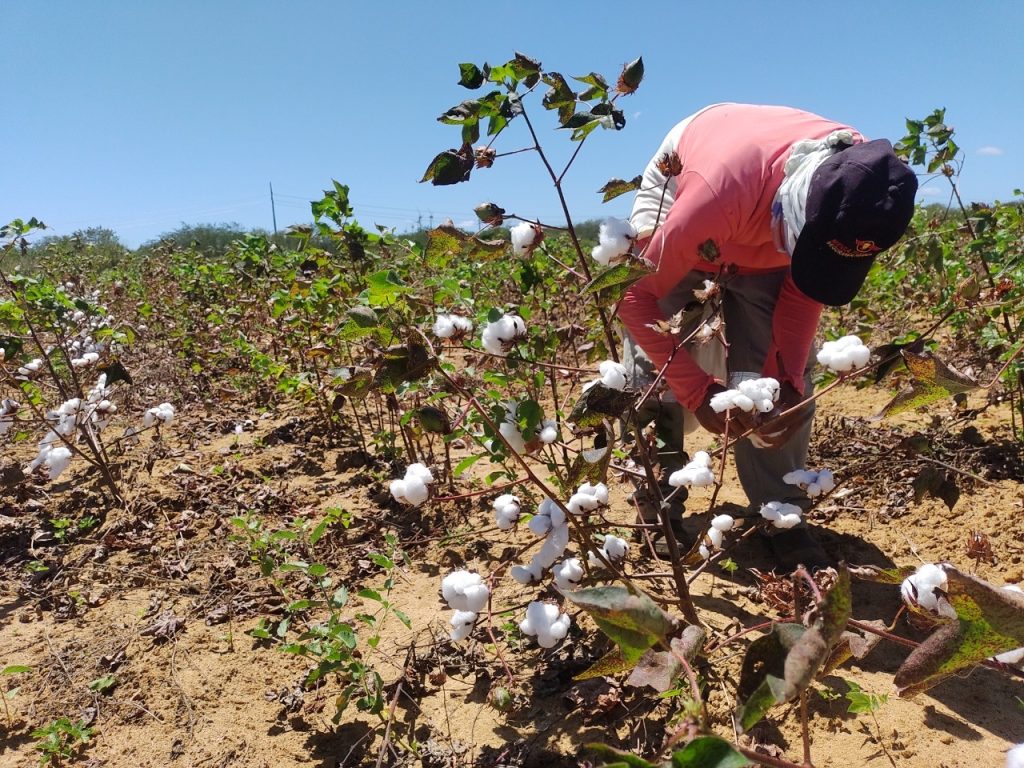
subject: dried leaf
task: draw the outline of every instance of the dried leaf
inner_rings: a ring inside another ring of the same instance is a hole
[[[675,620],[659,607],[652,599],[642,592],[633,593],[624,587],[614,586],[601,586],[564,593],[567,599],[587,611],[598,625],[600,629],[614,641],[621,651],[624,659],[631,661],[638,661],[646,650],[666,638],[675,625]]]
[[[623,194],[640,189],[642,181],[642,176],[638,175],[628,181],[618,178],[609,179],[597,192],[603,193],[602,202],[607,202]]]

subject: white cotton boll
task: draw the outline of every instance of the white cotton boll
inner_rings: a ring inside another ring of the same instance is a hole
[[[576,492],[570,499],[568,506],[569,511],[573,514],[578,515],[591,510],[597,509],[601,504],[596,497],[582,492]]]
[[[558,439],[558,431],[557,422],[554,420],[544,420],[539,434],[539,438],[543,444],[552,444]]]
[[[707,560],[711,557],[711,552],[707,546],[703,543],[698,547],[698,552],[702,558],[702,559]]]
[[[625,389],[626,385],[626,369],[622,364],[609,360],[605,360],[600,364],[599,369],[601,376],[601,383],[609,388],[621,391]]]
[[[528,222],[521,222],[510,229],[510,235],[514,253],[517,255],[525,255],[534,244],[537,236],[537,231],[534,225]]]
[[[825,469],[818,472],[816,482],[823,493],[831,492],[835,487],[835,481],[833,473],[829,469]]]
[[[733,405],[744,412],[750,412],[754,410],[754,403],[752,399],[743,393],[737,393],[733,398]]]
[[[782,529],[786,529],[791,528],[800,523],[802,519],[802,509],[795,505],[787,503],[775,501],[771,501],[762,506],[760,512],[763,518],[773,523],[774,527]]]
[[[550,519],[552,528],[555,528],[566,524],[566,514],[560,507],[551,500],[547,499],[547,504],[542,504],[541,508],[546,516]]]
[[[778,520],[774,522],[774,527],[781,529],[789,529],[798,525],[802,522],[802,518],[801,514],[793,513],[785,513],[780,516]]]
[[[821,494],[821,488],[819,484],[815,482],[813,482],[807,485],[806,492],[809,498],[815,498]]]
[[[546,515],[537,513],[527,523],[529,529],[538,536],[544,536],[552,529],[552,522],[550,517]]]
[[[901,592],[904,602],[911,606],[917,606],[925,610],[944,615],[948,615],[948,609],[952,608],[945,599],[940,600],[940,596],[936,594],[936,589],[944,593],[948,587],[948,580],[943,567],[930,563],[926,563],[918,568],[915,573],[905,579],[901,585]],[[951,617],[955,616],[955,609]]]
[[[817,473],[803,469],[798,469],[787,473],[782,478],[785,483],[798,486],[805,489],[807,485],[816,480]]]
[[[637,236],[636,230],[630,221],[609,217],[602,222],[599,229],[599,242],[617,248],[622,255],[629,250]]]
[[[506,421],[499,425],[499,432],[505,440],[510,448],[518,454],[526,454],[526,444],[518,425]]]
[[[481,586],[482,579],[479,574],[462,569],[451,572],[443,578],[441,586],[442,596],[451,608],[455,610],[470,610],[466,596],[466,590],[472,587]]]
[[[732,529],[735,525],[735,521],[733,517],[727,514],[721,514],[713,518],[711,522],[711,527],[722,532],[726,532]]]
[[[451,639],[458,642],[464,639],[470,635],[477,619],[477,613],[472,611],[456,610],[451,618],[450,623],[453,628],[450,635]]]
[[[495,330],[492,330],[490,325],[484,328],[481,337],[481,343],[486,352],[496,355],[504,355],[504,347]]]
[[[620,256],[616,249],[612,246],[604,243],[600,243],[592,249],[591,253],[592,259],[602,266],[608,266],[612,261]]]
[[[56,480],[65,471],[69,465],[72,457],[72,451],[67,447],[62,445],[56,447],[49,451],[45,461],[49,474],[49,478],[51,482]]]
[[[709,405],[715,413],[720,413],[725,411],[734,406],[734,396],[738,393],[734,390],[727,390],[717,393],[712,396]]]
[[[550,625],[549,636],[556,642],[565,638],[571,625],[571,618],[567,613],[563,613]]]
[[[488,603],[489,593],[489,589],[487,585],[481,583],[465,587],[463,591],[466,610],[478,613],[484,610]]]
[[[709,453],[706,451],[701,450],[694,453],[692,458],[689,463],[698,466],[710,468],[712,464],[712,459]]]
[[[473,330],[473,322],[467,318],[457,315],[450,315],[449,318],[454,325],[457,332],[468,333]]]
[[[993,658],[998,662],[1009,665],[1017,665],[1024,661],[1024,648],[1019,648],[1014,650],[1008,651],[997,655]]]
[[[416,477],[406,477],[405,482],[405,497],[407,502],[413,506],[419,506],[429,498],[429,490],[426,484]]]
[[[610,561],[615,562],[624,559],[628,551],[628,543],[622,538],[612,535],[606,535],[604,541],[602,548],[605,554]]]
[[[584,572],[579,558],[569,558],[555,565],[552,572],[556,586],[561,590],[568,591],[575,589],[583,578]]]
[[[521,510],[519,499],[511,494],[503,494],[495,499],[492,503],[495,514],[498,527],[503,530],[507,530],[517,523],[520,516]]]
[[[569,542],[569,534],[568,525],[563,523],[562,525],[553,527],[545,539],[540,549],[533,559],[530,567],[540,571],[551,567],[564,554]]]
[[[755,401],[755,407],[759,413],[768,413],[775,409],[775,404],[773,400],[769,398],[763,398],[763,399]]]
[[[1014,747],[1007,752],[1005,768],[1024,768],[1024,744],[1021,744]]]
[[[418,462],[409,465],[406,470],[406,479],[415,478],[426,484],[434,483],[434,478],[430,470],[424,465]]]
[[[850,358],[854,368],[860,368],[867,364],[871,355],[870,349],[864,346],[855,346],[849,350]]]
[[[451,338],[455,333],[455,325],[450,317],[442,314],[437,316],[433,326],[433,332],[436,337],[443,339]]]
[[[540,579],[540,574],[535,572],[531,567],[519,565],[515,565],[510,570],[510,574],[515,581],[524,586],[535,582]]]
[[[175,413],[174,406],[166,402],[157,406],[157,417],[166,425],[170,425],[174,419]]]
[[[724,539],[724,532],[712,526],[707,532],[706,536],[708,540],[715,549],[721,549]]]
[[[587,482],[578,487],[578,493],[587,495],[596,499],[598,504],[607,506],[609,498],[609,494],[607,486],[603,483],[592,485]]]
[[[850,371],[865,365],[870,358],[870,349],[863,345],[862,341],[856,335],[847,335],[835,341],[825,342],[818,354],[818,362],[838,373]]]
[[[389,489],[391,494],[396,501],[400,503],[407,503],[406,492],[406,482],[402,479],[395,479],[390,482]]]

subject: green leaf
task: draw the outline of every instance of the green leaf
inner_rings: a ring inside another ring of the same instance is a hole
[[[574,676],[573,680],[577,682],[614,675],[632,669],[637,661],[626,660],[619,648],[615,647],[600,658],[580,674]]]
[[[594,294],[597,305],[607,307],[619,302],[629,287],[638,280],[650,274],[651,270],[641,261],[634,260],[620,263],[609,267],[593,277],[583,290],[584,295]]]
[[[417,343],[406,345],[401,345],[389,348],[386,352],[383,360],[375,370],[373,384],[386,392],[392,392],[404,383],[418,380],[429,374],[432,369],[436,366],[437,360],[429,354],[428,350],[424,345]]]
[[[618,178],[612,178],[603,186],[597,191],[603,194],[602,202],[607,202],[623,194],[640,189],[642,182],[642,176],[638,175],[628,181]]]
[[[912,696],[933,686],[940,681],[985,659],[1024,646],[1024,594],[999,588],[951,567],[946,567],[949,601],[957,613],[957,620],[943,624],[908,656],[895,675],[894,680],[900,695]]]
[[[459,63],[460,77],[458,84],[469,89],[475,89],[480,87],[484,81],[484,74],[474,63]]]
[[[356,592],[357,596],[377,602],[384,602],[379,592],[369,588],[364,588]]]
[[[378,553],[370,553],[369,556],[370,560],[379,567],[386,570],[392,570],[395,566],[393,560],[385,555]]]
[[[313,600],[303,599],[292,601],[285,609],[287,613],[295,613],[305,611],[314,606]]]
[[[450,434],[452,430],[450,420],[446,412],[440,408],[433,406],[424,406],[414,410],[414,416],[424,431],[431,433],[445,435]]]
[[[458,477],[476,462],[490,455],[491,454],[486,453],[468,456],[459,461],[452,470],[454,476]]]
[[[410,291],[410,287],[405,284],[394,269],[380,271],[368,277],[368,299],[371,306],[380,307],[386,307],[394,304],[399,296]]]
[[[31,671],[32,667],[24,665],[10,665],[3,668],[0,674],[5,675],[12,675],[26,673]]]
[[[587,588],[565,593],[566,599],[587,611],[605,634],[615,642],[627,661],[637,661],[647,649],[664,640],[675,625],[675,620],[659,607],[652,599],[642,592],[631,593],[627,588],[613,585]]]
[[[608,85],[604,77],[597,73],[592,72],[587,75],[574,77],[573,79],[591,86],[591,87],[579,95],[580,100],[587,101],[598,99],[603,101],[607,99],[608,91]]]
[[[112,674],[109,674],[90,681],[87,685],[88,689],[103,695],[110,693],[116,687],[118,682],[116,677]]]
[[[584,750],[592,753],[602,760],[604,768],[658,768],[658,766],[630,753],[618,750],[603,744],[591,743],[584,745]]]
[[[786,659],[789,651],[803,635],[807,629],[798,623],[774,624],[770,633],[755,640],[748,648],[743,661],[737,695],[739,702],[736,719],[741,731],[746,731],[759,721],[770,708],[787,700],[787,693],[784,679]]]
[[[568,85],[564,77],[559,72],[550,72],[543,75],[543,80],[550,88],[542,99],[542,105],[549,110],[554,109],[558,111],[560,123],[564,124],[572,115],[575,111],[576,95]]]
[[[449,149],[440,153],[433,158],[419,183],[430,181],[434,186],[451,185],[468,181],[474,165],[473,153],[470,145],[466,144],[460,149]]]
[[[754,764],[722,738],[715,736],[699,736],[687,744],[683,749],[673,752],[670,764],[672,768],[743,768]]]

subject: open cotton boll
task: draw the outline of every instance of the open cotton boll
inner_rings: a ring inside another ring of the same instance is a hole
[[[698,548],[698,552],[702,558],[702,559],[707,560],[711,557],[711,551],[706,545],[702,543]]]
[[[948,588],[948,580],[944,569],[937,564],[926,563],[918,568],[916,572],[905,579],[901,585],[901,596],[908,605],[921,608],[948,618],[956,618],[955,608],[938,592],[944,593]]]
[[[762,517],[772,523],[775,528],[786,529],[791,528],[799,524],[802,520],[802,510],[798,505],[775,501],[771,501],[763,505],[760,510]]]
[[[628,254],[636,237],[636,230],[629,221],[612,218],[608,218],[600,225],[599,234],[599,243],[592,251],[592,258],[600,264],[606,266],[619,261]]]
[[[622,364],[611,360],[605,360],[599,364],[599,371],[601,375],[601,383],[609,388],[621,391],[625,389],[626,385],[626,369]]]
[[[483,610],[487,605],[489,597],[489,589],[487,585],[481,583],[465,587],[463,593],[465,600],[465,609],[477,613]]]
[[[608,559],[614,562],[624,559],[628,551],[628,543],[623,539],[613,535],[606,535],[604,541],[602,548]]]
[[[838,373],[848,372],[863,366],[869,361],[871,354],[870,349],[864,345],[860,338],[854,335],[847,335],[835,341],[824,342],[816,358],[819,363]]]
[[[425,502],[429,497],[429,490],[426,484],[416,477],[407,477],[405,480],[405,498],[410,505],[414,506],[418,506]]]
[[[451,639],[457,642],[463,640],[469,636],[474,628],[477,617],[477,612],[461,610],[456,610],[451,618],[450,623],[453,628],[450,634]]]
[[[406,478],[413,477],[418,479],[425,484],[429,484],[434,482],[434,478],[430,470],[423,463],[413,463],[408,466],[406,470]]]
[[[49,478],[51,482],[57,480],[60,475],[66,470],[70,463],[72,457],[72,453],[70,449],[64,445],[60,445],[50,450],[45,460],[45,464],[49,474]]]
[[[733,517],[727,514],[722,514],[713,518],[711,522],[711,527],[722,532],[726,532],[732,529],[735,525],[735,521]]]
[[[457,569],[443,578],[441,586],[442,596],[451,608],[455,610],[465,610],[480,611],[485,604],[488,593],[487,585],[482,584],[482,577],[477,573]],[[483,590],[481,598],[480,588]]]
[[[540,580],[541,573],[534,570],[531,562],[531,566],[514,565],[510,570],[510,574],[515,581],[525,586]]]
[[[1012,748],[1007,752],[1005,768],[1024,768],[1024,743],[1023,743]]]
[[[545,444],[553,444],[558,438],[558,426],[556,420],[547,419],[542,422],[538,435],[541,442]]]
[[[707,539],[715,549],[721,549],[724,539],[724,535],[723,531],[717,528],[712,527],[708,529],[706,536]]]
[[[618,259],[622,256],[614,246],[604,243],[600,243],[591,250],[591,256],[596,262],[602,266],[608,266],[614,261]]]
[[[552,572],[556,586],[563,591],[567,591],[575,589],[583,578],[584,572],[579,558],[569,558],[555,565]]]
[[[564,554],[569,542],[569,532],[568,525],[564,523],[561,525],[553,527],[545,539],[540,549],[534,557],[530,569],[542,571],[551,567]]]
[[[600,506],[600,502],[595,496],[577,491],[570,499],[567,505],[568,509],[572,514],[577,515],[596,509]]]
[[[535,244],[540,233],[538,229],[535,225],[528,222],[521,222],[510,229],[510,236],[513,248],[513,252],[517,255],[525,255]]]
[[[508,347],[518,338],[526,335],[526,329],[525,322],[517,315],[511,315],[505,314],[496,321],[488,323],[482,331],[481,342],[487,352],[497,355],[505,355]]]
[[[529,529],[535,534],[539,536],[545,536],[552,528],[552,522],[550,517],[546,515],[537,513],[527,523]]]
[[[526,454],[526,444],[518,425],[505,420],[499,427],[499,432],[508,444],[508,446],[518,454]]]
[[[551,648],[567,635],[571,620],[568,614],[560,613],[558,606],[533,600],[527,607],[526,617],[520,623],[519,627],[523,634],[536,637],[538,644],[544,648]]]
[[[593,485],[587,481],[578,488],[578,493],[588,495],[594,497],[602,505],[607,505],[609,500],[609,494],[607,486],[603,483],[599,483]]]
[[[439,338],[444,339],[451,338],[455,333],[455,326],[450,317],[442,314],[436,317],[433,327],[433,334]]]
[[[503,494],[495,499],[492,504],[495,514],[497,524],[500,529],[506,530],[512,527],[518,522],[521,512],[521,507],[518,497],[511,494]]]
[[[815,481],[818,473],[804,469],[798,469],[787,473],[782,478],[785,483],[798,486],[804,488],[811,483]]]

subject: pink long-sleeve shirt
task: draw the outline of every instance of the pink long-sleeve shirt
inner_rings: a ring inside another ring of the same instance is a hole
[[[734,264],[743,273],[789,268],[789,254],[776,249],[771,230],[771,205],[783,178],[783,166],[795,141],[824,138],[835,130],[851,128],[816,115],[787,107],[723,104],[701,111],[684,127],[676,148],[684,172],[675,178],[674,200],[644,255],[656,265],[656,272],[631,285],[619,307],[619,316],[637,343],[660,369],[675,348],[675,339],[649,328],[657,319],[665,319],[657,303],[692,270],[717,273],[722,265]],[[822,305],[801,293],[787,274],[777,300],[772,321],[772,339],[761,374],[791,383],[798,392],[803,392],[803,373],[817,328]],[[699,407],[715,379],[696,364],[684,348],[677,351],[666,371],[665,379],[680,403],[691,411]],[[705,262],[698,249],[710,239],[721,253],[716,263]],[[864,138],[854,130],[856,142]]]

